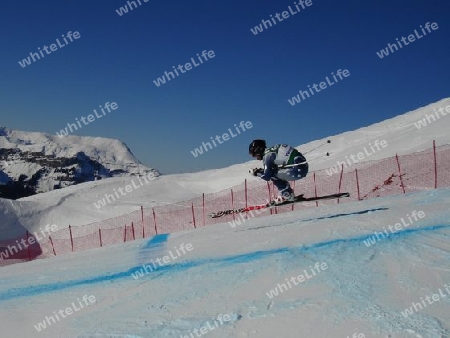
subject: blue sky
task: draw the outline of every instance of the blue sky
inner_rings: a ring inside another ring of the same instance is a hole
[[[298,145],[375,123],[450,96],[449,72],[450,30],[448,23],[449,0],[410,1],[312,0],[312,5],[256,35],[249,30],[272,16],[295,7],[294,0],[206,1],[147,1],[120,17],[115,11],[128,3],[122,0],[68,1],[41,0],[2,3],[0,31],[3,46],[0,54],[1,76],[0,124],[13,129],[55,133],[109,101],[118,103],[118,109],[76,131],[74,135],[116,138],[124,141],[143,163],[164,173],[190,172],[227,166],[249,160],[248,145],[253,138],[264,138],[271,144],[282,142]],[[320,82],[340,69],[348,69],[350,76],[292,107],[287,101],[309,86]],[[428,22],[436,22],[440,28],[382,59],[375,54],[397,39],[412,34]],[[175,66],[186,63],[204,50],[214,52],[215,57],[158,87],[152,82]],[[39,49],[54,43],[69,31],[80,33],[80,38],[23,68],[17,63]],[[191,152],[212,137],[226,133],[242,121],[250,121],[253,127],[194,158]]]

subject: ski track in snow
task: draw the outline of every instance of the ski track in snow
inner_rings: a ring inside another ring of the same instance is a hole
[[[330,215],[315,218],[305,219],[297,219],[293,221],[274,225],[265,226],[257,227],[253,227],[248,229],[242,230],[237,230],[238,232],[241,231],[252,231],[267,228],[279,226],[294,225],[300,223],[315,221],[349,216],[366,214],[374,212],[388,210],[388,208],[382,207],[378,208],[376,208],[359,211],[347,213]]]

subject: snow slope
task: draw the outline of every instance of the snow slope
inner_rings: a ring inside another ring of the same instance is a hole
[[[313,170],[317,170],[329,168],[335,165],[337,161],[345,161],[345,156],[356,155],[365,148],[372,154],[363,160],[368,161],[376,160],[392,156],[396,154],[402,155],[427,149],[432,148],[432,141],[435,140],[438,145],[450,143],[450,135],[448,131],[450,127],[450,97],[437,102],[415,110],[375,124],[352,131],[329,137],[309,143],[299,148],[306,151],[326,142],[329,138],[333,142],[322,151],[317,153],[309,158],[313,160],[318,159],[313,164]],[[378,151],[376,147],[374,153],[371,149],[370,145],[374,146],[376,141],[386,140],[388,145]],[[329,158],[323,155],[328,149],[330,153]],[[419,129],[416,125],[419,121],[423,121]],[[444,108],[449,107],[442,113],[437,110]]]
[[[132,183],[133,177],[108,178],[100,181],[90,182],[21,199],[18,207],[17,218],[20,224],[31,232],[48,224],[57,224],[61,230],[70,224],[74,226],[98,221],[135,211],[141,206],[151,206],[182,202],[188,199],[198,197],[203,193],[213,193],[240,184],[245,180],[259,180],[248,175],[248,169],[262,165],[257,161],[250,161],[226,168],[186,174],[160,176],[123,197],[100,208],[95,207],[95,202],[118,189]],[[445,116],[419,129],[413,124],[440,108],[450,105],[450,99],[446,99],[374,125],[313,142],[297,147],[310,161],[310,171],[329,168],[336,165],[336,161],[345,161],[346,157],[362,152],[365,147],[372,153],[369,143],[374,145],[376,140],[385,140],[388,146],[368,156],[365,160],[374,160],[430,148],[434,138],[438,145],[450,143],[450,116]],[[0,230],[6,226],[11,228],[12,224],[0,223]],[[7,233],[1,231],[0,236],[6,238]],[[320,145],[325,145],[315,151],[309,152]],[[333,140],[330,144],[325,143],[327,139]],[[329,157],[323,156],[327,152],[331,153]],[[273,139],[273,143],[282,141]]]
[[[254,218],[234,227],[226,223],[193,231],[176,233],[105,248],[3,267],[0,288],[0,323],[4,337],[173,337],[260,337],[264,338],[317,337],[448,337],[450,332],[450,272],[448,268],[450,261],[450,188],[418,193],[315,208],[261,218]],[[403,219],[408,224],[369,246],[364,243],[377,231],[382,232]],[[270,290],[300,274],[305,279],[269,298]],[[436,294],[439,298],[406,316],[404,310]],[[50,325],[38,332],[34,325],[46,320],[47,315]],[[425,216],[409,223],[408,218],[415,211]],[[90,295],[92,303],[82,308],[78,303]],[[313,275],[310,268],[316,265],[325,267]],[[192,250],[181,251],[182,244]],[[218,317],[227,319],[221,325]],[[142,264],[148,264],[146,273]]]

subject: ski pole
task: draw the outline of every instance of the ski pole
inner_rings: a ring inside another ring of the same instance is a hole
[[[305,163],[310,163],[316,161],[322,157],[317,157],[317,158],[310,160],[294,164],[286,165],[278,165],[278,168],[285,168],[294,167],[300,165],[307,164]],[[326,156],[329,156],[329,154],[327,151]]]
[[[302,165],[304,164],[313,162],[319,159],[319,157],[311,160],[298,163],[294,164],[286,165],[278,165],[277,167],[280,169],[288,168],[297,166]],[[252,170],[249,170],[249,173],[253,173]],[[329,156],[329,154],[327,151],[326,156]],[[259,169],[263,170],[262,168]]]
[[[317,158],[310,160],[294,164],[288,165],[278,165],[278,168],[286,168],[293,167],[304,164],[313,162],[319,159],[321,157],[317,157]],[[322,144],[315,148],[303,154],[307,154],[318,149],[326,144],[331,143],[331,140],[327,140],[327,142]],[[328,153],[327,151],[326,156],[329,156],[329,152]],[[252,173],[252,170],[249,170],[250,173]]]
[[[307,154],[316,150],[322,147],[327,144],[331,143],[331,140],[327,140],[327,142],[320,145],[315,148],[314,148],[311,150],[303,154]]]

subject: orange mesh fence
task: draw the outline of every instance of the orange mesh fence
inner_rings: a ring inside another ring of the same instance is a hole
[[[450,186],[450,173],[449,175],[450,167],[450,150],[446,147],[438,147],[436,153],[437,151],[437,163],[436,167],[437,173],[437,188],[444,188]]]
[[[46,243],[45,239],[41,238],[32,234],[27,231],[25,234],[17,238],[12,239],[4,241],[0,241],[0,266],[2,266],[35,259],[39,257],[43,257],[45,255],[50,255],[41,248],[41,244],[39,243],[38,238],[45,244]]]
[[[270,183],[255,179],[216,193],[208,194],[187,201],[150,208],[141,207],[138,211],[86,225],[66,228],[53,233],[47,238],[37,241],[32,245],[19,247],[19,243],[31,236],[27,233],[20,238],[0,242],[0,266],[40,258],[44,258],[151,237],[157,234],[191,230],[214,224],[233,221],[240,218],[258,217],[306,208],[360,200],[450,186],[450,145],[438,146],[425,151],[347,166],[343,164],[334,170],[322,170],[309,173],[306,178],[292,183],[295,193],[311,197],[346,192],[350,192],[350,198],[303,203],[274,208],[269,211],[256,213],[231,214],[215,219],[208,216],[210,213],[228,209],[239,209],[247,206],[264,204],[278,194],[276,188]]]

